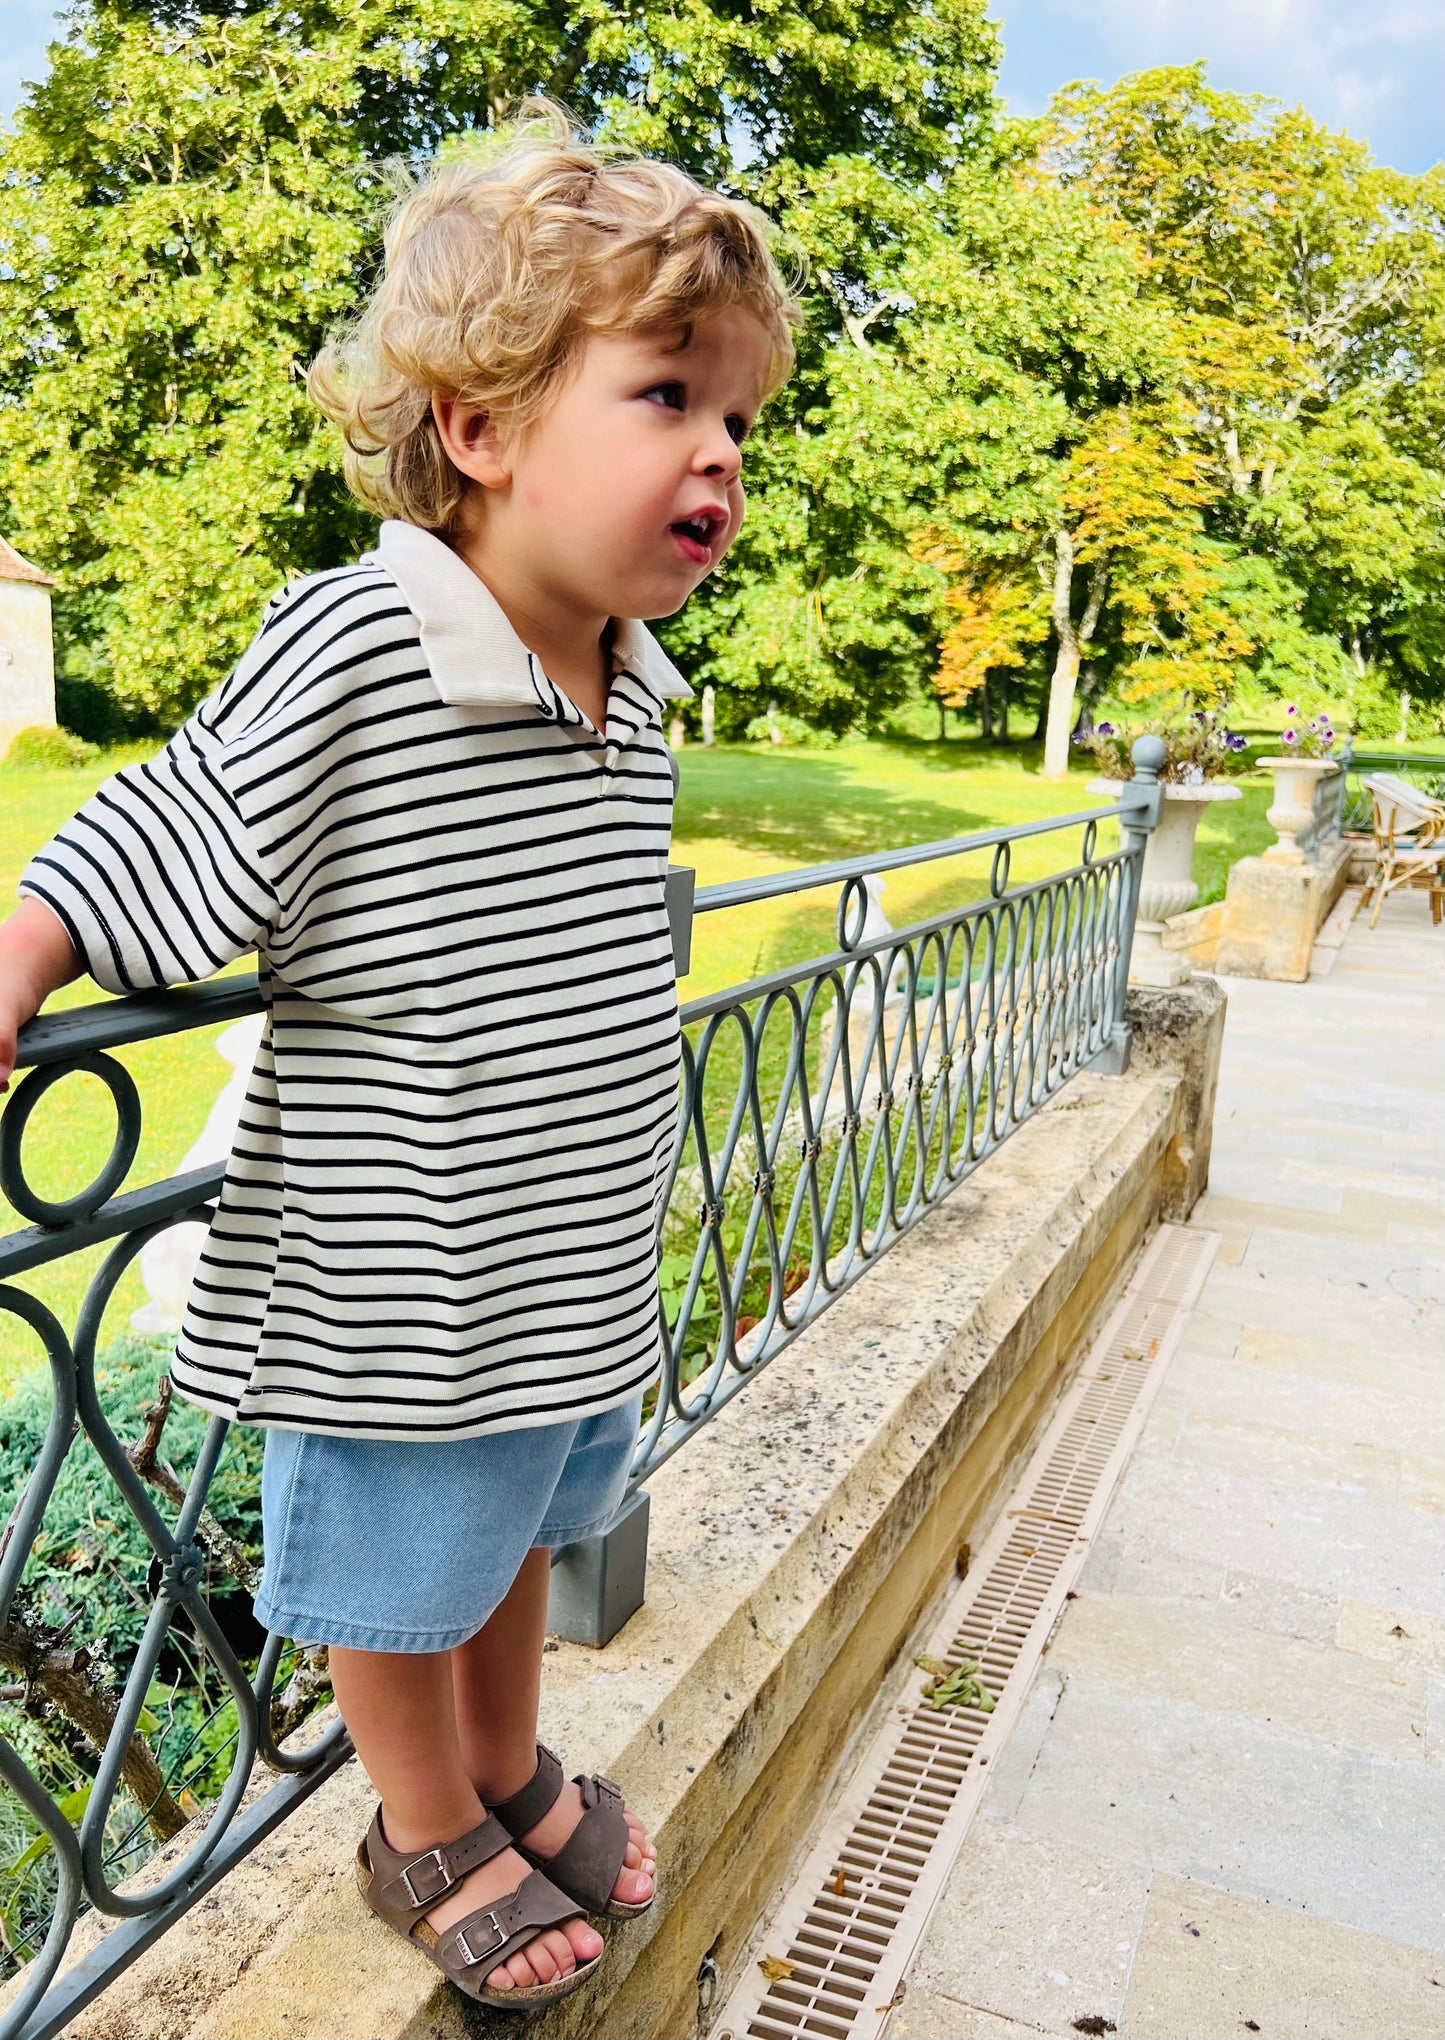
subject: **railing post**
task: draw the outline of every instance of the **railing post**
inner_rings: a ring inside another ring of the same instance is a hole
[[[1161,737],[1144,734],[1132,745],[1133,777],[1124,784],[1119,797],[1118,814],[1122,849],[1128,854],[1120,912],[1118,954],[1116,959],[1110,1039],[1094,1066],[1106,1073],[1123,1074],[1129,1066],[1130,1034],[1126,1016],[1127,988],[1141,885],[1143,859],[1148,840],[1159,819],[1163,797],[1159,774],[1167,754]]]
[[[549,1630],[564,1640],[596,1646],[605,1645],[644,1603],[650,1500],[646,1490],[637,1489],[625,1499],[617,1516],[603,1531],[553,1551],[548,1618]]]
[[[1352,733],[1347,738],[1338,760],[1340,769],[1332,788],[1332,813],[1326,820],[1321,832],[1321,841],[1335,840],[1343,836],[1349,799],[1348,778],[1354,764],[1354,741]]]
[[[675,977],[681,978],[690,972],[690,953],[695,894],[695,868],[671,864],[666,867],[665,895],[672,945]]]

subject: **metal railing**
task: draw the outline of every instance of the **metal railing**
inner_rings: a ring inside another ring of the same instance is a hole
[[[172,1413],[166,1385],[132,1419],[138,1435],[124,1443],[97,1378],[97,1342],[106,1306],[140,1249],[174,1223],[208,1217],[225,1171],[212,1166],[118,1195],[141,1139],[141,1099],[115,1048],[262,1010],[254,977],[43,1016],[23,1032],[19,1062],[28,1069],[0,1120],[0,1187],[28,1227],[0,1239],[0,1308],[29,1325],[46,1352],[51,1390],[43,1440],[0,1547],[0,1759],[14,1853],[0,1880],[9,2001],[0,2017],[0,2040],[49,2040],[351,1754],[339,1722],[299,1749],[292,1732],[325,1694],[324,1656],[265,1638],[252,1665],[238,1635],[256,1569],[242,1535],[210,1508],[214,1478],[235,1437],[224,1419],[207,1419],[185,1478],[161,1455]],[[664,1375],[647,1411],[625,1505],[612,1531],[560,1554],[553,1611],[583,1610],[571,1633],[604,1641],[641,1597],[647,1478],[901,1236],[1087,1064],[1122,1070],[1129,1054],[1124,1002],[1143,851],[1159,807],[1157,739],[1142,739],[1118,805],[702,890],[696,915],[837,887],[836,948],[682,1006],[683,1078],[659,1269]],[[25,1577],[58,1482],[89,1452],[102,1520],[126,1511],[150,1554],[149,1574],[124,1583],[145,1618],[128,1663],[113,1667],[102,1617],[43,1599]],[[47,1089],[71,1071],[90,1071],[110,1089],[118,1125],[111,1153],[90,1186],[61,1203],[38,1195],[21,1166],[24,1128]],[[869,934],[869,879],[886,871],[973,856],[986,861],[987,878],[908,927]],[[6,1279],[99,1243],[109,1245],[69,1336],[51,1310]],[[224,1689],[220,1707],[193,1705],[190,1739],[157,1755],[157,1690],[188,1671]],[[1076,837],[1071,861],[1044,877],[1012,882],[1017,845]],[[87,1956],[54,1981],[78,1917],[86,1906],[119,1922]],[[142,1890],[127,1879],[165,1842],[178,1837],[179,1858]],[[1120,847],[1100,853],[1098,824],[1118,820]],[[246,1800],[259,1759],[278,1781]],[[619,1605],[614,1582],[635,1575]]]
[[[1405,780],[1433,799],[1445,799],[1445,758],[1393,750],[1357,747],[1351,738],[1340,755],[1338,832],[1370,833],[1372,828],[1372,800],[1364,781],[1377,772],[1388,772]]]

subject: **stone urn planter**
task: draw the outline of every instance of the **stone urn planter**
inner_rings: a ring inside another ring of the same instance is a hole
[[[1152,986],[1175,986],[1193,975],[1190,964],[1179,952],[1164,948],[1165,922],[1196,904],[1199,887],[1191,873],[1196,833],[1206,807],[1213,802],[1239,800],[1242,789],[1230,782],[1214,779],[1191,784],[1164,782],[1160,819],[1146,843],[1129,976],[1131,981]],[[1089,790],[1118,796],[1124,782],[1111,779],[1091,781]]]
[[[1321,804],[1340,767],[1334,759],[1277,755],[1259,759],[1260,765],[1274,776],[1273,798],[1266,815],[1279,840],[1262,853],[1269,862],[1295,864],[1317,861],[1319,839],[1324,818]]]

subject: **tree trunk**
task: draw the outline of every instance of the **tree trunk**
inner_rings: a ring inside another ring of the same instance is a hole
[[[986,673],[979,689],[980,736],[983,742],[990,743],[993,739],[992,689]]]
[[[1048,696],[1042,777],[1061,781],[1067,775],[1076,685],[1082,660],[1097,626],[1107,584],[1107,560],[1101,557],[1093,562],[1083,618],[1075,625],[1072,608],[1075,555],[1073,535],[1064,529],[1055,532],[1055,562],[1051,607],[1057,650]]]
[[[948,737],[946,705],[940,695],[937,701],[939,720],[939,741],[947,741]]]
[[[0,1665],[21,1675],[29,1699],[45,1702],[81,1733],[98,1752],[103,1752],[118,1710],[116,1699],[91,1661],[89,1646],[68,1647],[61,1631],[28,1620],[13,1609],[0,1629]],[[128,1741],[121,1767],[122,1781],[158,1841],[170,1840],[186,1823],[186,1815],[170,1794],[156,1758],[139,1730]]]
[[[998,668],[997,723],[996,741],[1001,745],[1008,745],[1010,741],[1009,720],[1010,668]]]
[[[1087,663],[1081,666],[1078,694],[1077,714],[1073,734],[1075,738],[1086,734],[1093,728],[1092,704],[1098,693],[1099,683],[1097,668]]]
[[[713,747],[715,740],[715,691],[712,684],[703,686],[701,701],[701,734],[702,742],[705,747]]]

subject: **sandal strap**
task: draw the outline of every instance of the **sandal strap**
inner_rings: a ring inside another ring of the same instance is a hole
[[[479,1968],[484,1975],[503,1964],[514,1953],[520,1951],[542,1931],[579,1916],[582,1908],[562,1894],[543,1873],[534,1870],[510,1893],[473,1912],[440,1935],[434,1951],[437,1961],[449,1967]]]
[[[522,1851],[527,1860],[538,1865],[557,1887],[592,1914],[604,1913],[626,1854],[629,1838],[622,1791],[614,1781],[597,1774],[573,1779],[581,1791],[584,1807],[582,1818],[560,1850],[548,1858],[537,1857],[529,1850]]]
[[[379,1806],[366,1839],[367,1855],[379,1887],[376,1895],[379,1905],[392,1915],[423,1915],[471,1871],[513,1845],[511,1835],[491,1814],[462,1837],[426,1850],[409,1853],[395,1851],[385,1839]]]
[[[515,1794],[503,1801],[488,1804],[487,1810],[514,1836],[526,1834],[541,1821],[555,1803],[563,1788],[564,1776],[561,1760],[546,1745],[536,1744],[538,1761],[533,1777]]]

